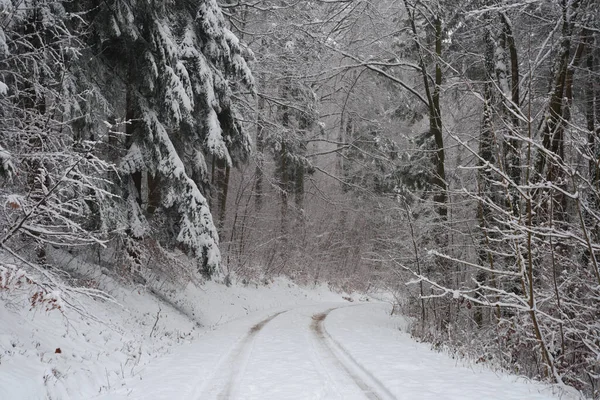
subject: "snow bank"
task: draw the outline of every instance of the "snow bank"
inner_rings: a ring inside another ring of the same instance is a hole
[[[444,400],[521,400],[575,399],[577,397],[554,393],[557,389],[551,386],[527,381],[522,378],[493,372],[484,366],[466,366],[442,353],[432,351],[427,343],[416,343],[406,332],[407,322],[405,318],[397,316],[390,317],[391,306],[380,304],[364,304],[357,307],[340,308],[331,312],[325,321],[325,328],[338,345],[359,365],[379,380],[397,399]]]
[[[48,312],[39,308],[30,309],[30,291],[25,288],[17,290],[0,290],[0,399],[89,399],[113,390],[127,379],[140,379],[140,372],[153,360],[173,352],[180,344],[196,342],[218,326],[260,311],[330,300],[340,300],[340,296],[329,292],[324,286],[311,290],[303,289],[284,279],[277,279],[266,284],[245,286],[237,285],[228,287],[210,281],[199,287],[190,283],[182,289],[162,292],[158,295],[143,287],[123,285],[98,272],[95,278],[81,282],[109,291],[119,304],[81,297],[79,306],[98,320],[86,319],[71,309],[63,308]]]

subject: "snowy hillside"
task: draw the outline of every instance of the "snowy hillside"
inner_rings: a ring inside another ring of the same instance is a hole
[[[527,384],[515,377],[495,374],[481,367],[467,368],[443,354],[432,352],[427,345],[417,343],[406,334],[407,323],[404,318],[390,315],[391,305],[363,296],[342,296],[323,287],[301,288],[284,278],[246,285],[236,284],[230,287],[210,281],[198,287],[190,283],[178,291],[157,296],[142,286],[120,284],[105,276],[101,283],[114,296],[115,302],[80,297],[79,306],[95,319],[84,317],[67,307],[50,311],[39,306],[29,309],[30,291],[22,284],[18,290],[0,291],[0,399],[62,400],[79,399],[331,399],[554,399],[553,387],[537,384]]]
[[[250,315],[259,316],[299,305],[323,301],[340,301],[341,297],[323,288],[309,290],[303,289],[284,279],[255,284],[227,286],[209,281],[199,287],[189,284],[176,293],[159,297],[139,285],[122,285],[105,276],[102,282],[117,302],[94,300],[84,296],[78,297],[80,307],[96,320],[84,317],[68,307],[59,310],[45,311],[45,306],[30,308],[31,290],[24,285],[17,290],[0,290],[0,400],[49,399],[59,400],[74,399],[88,399],[119,387],[124,379],[142,377],[145,365],[185,344],[202,343],[204,336],[225,323]]]

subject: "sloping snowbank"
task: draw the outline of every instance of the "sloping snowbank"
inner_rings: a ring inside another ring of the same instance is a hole
[[[186,286],[163,291],[159,296],[140,286],[120,284],[102,274],[101,288],[108,291],[120,304],[80,297],[81,307],[98,320],[84,318],[73,310],[65,309],[46,312],[43,308],[30,309],[31,292],[24,288],[17,290],[0,290],[0,399],[88,399],[111,390],[122,381],[139,375],[139,371],[153,359],[171,352],[176,345],[201,340],[201,336],[220,325],[258,311],[326,301],[340,301],[341,297],[322,287],[304,289],[284,279],[277,279],[266,284],[224,286],[210,281],[198,287],[191,283]]]

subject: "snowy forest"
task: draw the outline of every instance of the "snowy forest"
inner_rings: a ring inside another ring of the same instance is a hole
[[[590,398],[600,397],[600,2],[589,0],[0,0],[0,293],[25,280],[37,288],[30,301],[51,308],[59,304],[78,309],[77,295],[108,298],[104,292],[65,268],[55,254],[68,254],[93,263],[121,280],[151,287],[161,283],[217,280],[225,285],[283,275],[298,283],[326,282],[341,290],[365,292],[377,288],[393,292],[398,312],[413,318],[412,335],[439,348],[525,376],[574,388]]]

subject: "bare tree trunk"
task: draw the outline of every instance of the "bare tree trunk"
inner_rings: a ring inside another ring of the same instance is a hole
[[[418,38],[418,32],[416,26],[415,18],[416,10],[408,4],[407,0],[404,2],[409,18],[419,62],[419,67],[428,105],[429,123],[430,127],[429,134],[434,137],[435,145],[435,154],[433,158],[434,166],[434,171],[432,182],[434,189],[434,200],[437,213],[442,221],[446,221],[448,212],[447,207],[447,186],[445,174],[445,153],[443,140],[442,119],[440,100],[440,92],[442,80],[442,73],[441,66],[443,31],[442,22],[440,15],[434,15],[434,50],[435,75],[432,79],[427,70],[423,47]],[[435,83],[431,89],[431,80]]]
[[[496,162],[493,149],[495,141],[493,127],[493,96],[494,56],[495,47],[489,28],[485,34],[486,51],[485,54],[485,63],[487,74],[484,90],[484,94],[483,117],[479,142],[479,154],[480,158],[478,174],[478,181],[479,195],[480,199],[478,203],[478,216],[480,229],[483,235],[480,241],[478,253],[481,265],[489,264],[492,271],[494,268],[494,259],[491,250],[488,230],[491,211],[490,206],[486,201],[493,201],[495,196],[492,192],[493,177],[489,167],[485,164],[494,165]],[[479,284],[486,285],[488,280],[488,273],[481,268],[477,273],[475,278]],[[477,307],[474,316],[474,320],[479,327],[483,327],[483,315],[481,307]],[[479,291],[476,296],[480,299]]]
[[[263,204],[264,190],[263,186],[264,176],[264,124],[265,126],[263,113],[265,112],[265,101],[263,97],[259,95],[258,100],[256,142],[256,151],[257,155],[256,159],[255,180],[255,203],[257,211],[261,210]],[[259,79],[259,85],[263,81]]]
[[[280,159],[281,177],[280,188],[281,210],[281,234],[283,239],[286,240],[288,232],[288,189],[289,183],[288,172],[287,151],[287,147],[284,139],[281,144]]]
[[[434,196],[434,200],[438,209],[438,213],[442,220],[446,221],[448,212],[447,207],[447,186],[445,174],[445,153],[443,139],[442,122],[440,102],[440,89],[442,81],[441,61],[442,51],[442,41],[443,37],[441,17],[438,16],[435,22],[435,84],[431,101],[430,110],[430,130],[435,139],[436,147],[436,155],[435,162],[436,174],[434,178],[434,184],[438,187]]]
[[[501,13],[500,18],[502,29],[499,40],[498,51],[496,52],[501,59],[497,71],[497,77],[500,83],[500,87],[503,92],[503,112],[505,124],[507,128],[503,144],[504,169],[514,183],[511,187],[510,200],[510,207],[514,215],[519,215],[519,195],[516,188],[521,182],[521,172],[520,141],[514,137],[518,133],[520,122],[518,117],[520,105],[520,93],[519,82],[520,78],[518,54],[512,29],[512,24],[509,18],[505,13]],[[506,48],[510,58],[510,87],[504,87],[504,82],[508,83],[507,71],[504,69],[507,64],[506,59]]]
[[[564,138],[565,128],[571,118],[571,111],[573,78],[575,69],[580,63],[586,45],[587,31],[583,27],[581,33],[581,39],[576,47],[573,59],[570,61],[575,23],[573,20],[577,14],[577,8],[581,5],[579,1],[567,3],[563,0],[562,28],[560,45],[555,64],[556,74],[553,85],[549,104],[541,131],[543,148],[561,159],[564,159]],[[536,179],[538,183],[545,174],[545,179],[550,182],[554,182],[561,186],[565,185],[564,171],[555,161],[547,162],[548,155],[543,151],[539,151],[536,163]],[[553,208],[555,215],[553,216],[555,220],[567,220],[566,205],[567,199],[561,191],[555,191],[552,196],[552,200],[555,204]],[[538,191],[535,196],[540,196]]]
[[[407,203],[405,202],[404,206],[410,230],[411,239],[417,268],[417,272],[418,276],[422,276],[422,271],[417,242],[416,240],[412,218],[410,209]],[[422,280],[420,280],[419,283],[420,310],[421,314],[421,335],[425,334],[426,312],[424,294],[424,285]]]
[[[585,113],[586,117],[586,125],[588,132],[588,155],[590,158],[588,165],[588,173],[591,182],[593,182],[595,187],[599,177],[598,174],[597,153],[596,144],[597,146],[596,135],[596,118],[595,113],[598,100],[597,98],[598,90],[593,83],[586,87],[585,93],[586,103]],[[588,72],[588,77],[592,83],[595,79],[593,75],[594,67],[594,55],[591,50],[588,54],[586,61],[586,65]]]

